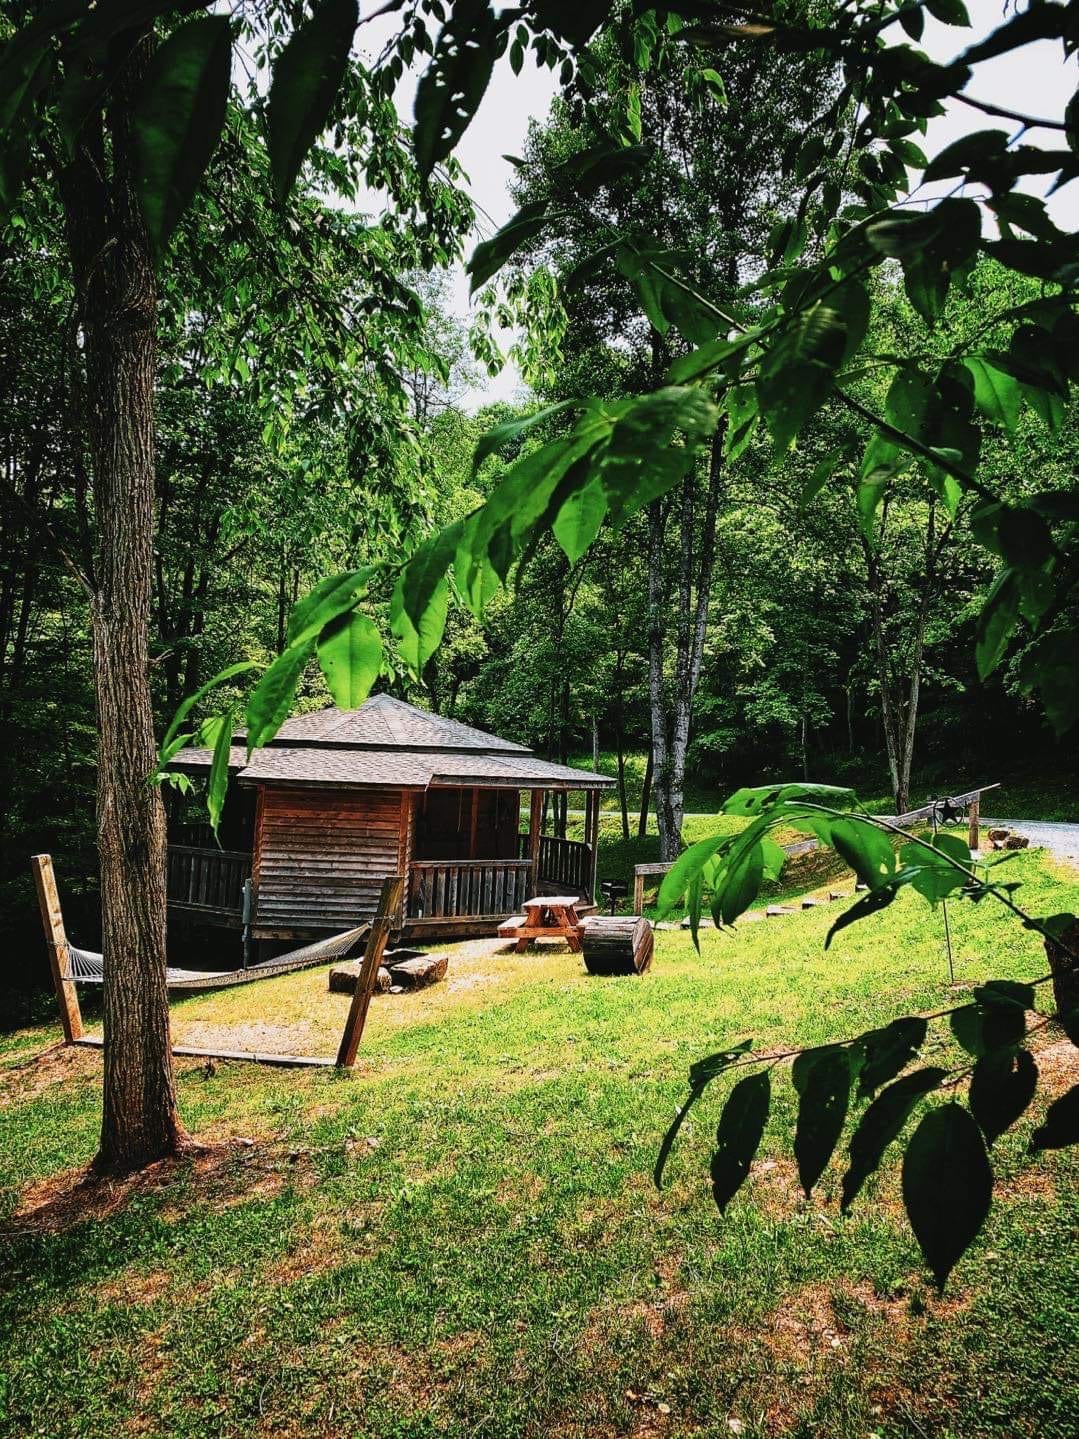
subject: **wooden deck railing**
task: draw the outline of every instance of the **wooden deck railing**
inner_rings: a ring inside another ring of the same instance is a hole
[[[542,884],[583,894],[589,894],[592,877],[592,856],[591,847],[583,841],[566,839],[556,836],[541,835],[540,840],[539,869],[538,881]],[[519,852],[523,858],[529,854],[530,836],[525,832],[519,836]]]
[[[251,872],[251,855],[245,852],[214,849],[182,845],[169,845],[167,861],[167,897],[170,904],[182,908],[240,922],[243,911],[243,887]]]
[[[551,836],[540,836],[539,877],[542,883],[555,885],[561,890],[578,893],[587,893],[591,879],[591,847],[583,842]]]
[[[504,917],[515,912],[530,894],[530,863],[526,860],[501,859],[466,861],[418,861],[411,865],[407,901],[407,917],[420,919],[480,917]]]

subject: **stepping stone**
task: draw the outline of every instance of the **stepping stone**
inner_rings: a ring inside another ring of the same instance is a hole
[[[789,906],[776,905],[767,907],[765,912],[767,917],[775,917],[787,914],[792,914],[797,912],[794,908]]]
[[[832,902],[845,899],[849,897],[849,892],[829,891],[828,896],[828,900]]]
[[[816,899],[811,897],[804,897],[801,902],[801,906],[802,910],[807,910],[818,906],[820,902]]]

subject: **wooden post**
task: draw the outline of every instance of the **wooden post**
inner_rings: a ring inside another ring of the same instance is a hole
[[[83,1036],[83,1024],[75,984],[71,977],[70,958],[52,862],[50,854],[38,854],[31,860],[49,956],[51,972],[60,1010],[60,1016],[66,1043],[71,1044]]]
[[[639,916],[643,914],[645,877],[640,868],[635,865],[633,899],[633,914]]]
[[[589,804],[586,819],[589,829],[591,852],[589,863],[588,886],[588,897],[591,902],[596,901],[596,885],[598,861],[598,845],[600,810],[600,791],[588,791]]]
[[[476,786],[471,788],[471,803],[468,859],[476,860],[479,807],[479,797],[480,791]]]
[[[980,798],[975,798],[969,808],[968,846],[972,852],[979,849],[980,845]]]
[[[531,896],[537,895],[539,879],[540,841],[542,818],[543,790],[533,789],[530,794],[529,848]]]
[[[336,1062],[338,1067],[352,1067],[363,1032],[377,974],[395,916],[402,901],[405,880],[402,875],[388,876],[383,882],[377,911],[371,925],[359,975],[341,1040]]]

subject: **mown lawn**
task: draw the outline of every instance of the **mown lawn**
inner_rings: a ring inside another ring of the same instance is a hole
[[[682,932],[658,933],[655,968],[641,979],[595,980],[565,950],[520,957],[463,950],[451,959],[451,982],[420,995],[377,998],[358,1067],[350,1076],[181,1062],[182,1110],[206,1152],[127,1183],[79,1185],[77,1171],[94,1153],[101,1059],[67,1050],[15,1067],[57,1036],[47,1028],[7,1038],[0,1053],[0,1246],[0,1433],[22,1436],[353,1436],[364,1439],[766,1435],[1069,1439],[1075,1432],[1079,1327],[1074,1280],[1079,1158],[1067,1150],[1027,1160],[1025,1144],[1045,1100],[993,1149],[1000,1199],[942,1299],[929,1287],[901,1211],[894,1161],[845,1220],[837,1214],[841,1153],[809,1205],[800,1200],[790,1156],[795,1111],[786,1075],[777,1072],[771,1122],[749,1183],[720,1220],[706,1184],[709,1141],[727,1085],[718,1081],[686,1124],[661,1195],[649,1172],[692,1060],[750,1035],[760,1049],[843,1036],[898,1015],[949,1003],[939,918],[911,895],[822,948],[835,908],[743,926],[735,937],[704,932],[700,957]],[[322,970],[176,1005],[177,1034],[256,1027],[330,1051],[348,999],[327,995]],[[1040,976],[1045,961],[1034,938],[990,908],[952,906],[953,934],[962,980]],[[1074,880],[1027,852],[1010,867],[1032,909],[1046,914],[1075,903]],[[1049,1093],[1075,1082],[1077,1053],[1052,1025],[1031,1036]],[[940,1055],[960,1060],[944,1035]]]

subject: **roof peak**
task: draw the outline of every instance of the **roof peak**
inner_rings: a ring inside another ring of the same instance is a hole
[[[372,696],[358,708],[347,710],[331,707],[297,716],[285,722],[272,743],[279,745],[308,745],[349,748],[460,750],[529,754],[529,747],[483,731],[457,720],[425,710],[384,692]]]

